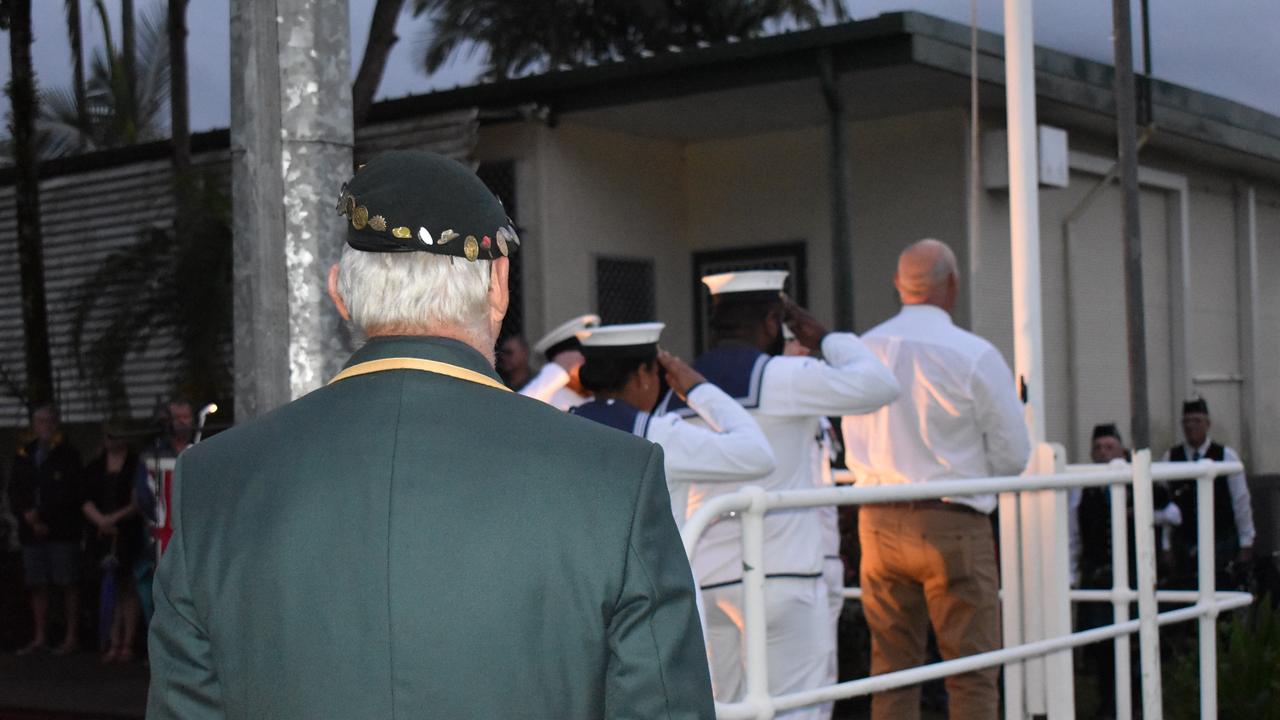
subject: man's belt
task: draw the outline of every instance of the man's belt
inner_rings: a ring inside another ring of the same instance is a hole
[[[924,500],[887,502],[879,503],[868,503],[862,507],[887,508],[913,511],[928,510],[940,510],[969,513],[980,515],[985,515],[984,513],[963,503],[951,503],[936,499],[928,499]]]

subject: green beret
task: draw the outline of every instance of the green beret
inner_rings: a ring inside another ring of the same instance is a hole
[[[344,185],[339,196],[338,211],[349,219],[347,242],[354,249],[369,252],[407,252],[418,251],[463,257],[470,261],[506,256],[517,251],[520,241],[501,203],[469,168],[442,155],[420,150],[396,150],[380,154],[358,169],[352,179]]]

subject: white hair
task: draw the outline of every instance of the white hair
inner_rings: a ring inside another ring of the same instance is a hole
[[[490,335],[488,294],[490,282],[491,260],[468,261],[462,258],[423,252],[384,253],[358,251],[346,245],[340,261],[338,289],[354,323],[367,333],[378,328],[405,328],[426,330],[452,327],[483,339]]]

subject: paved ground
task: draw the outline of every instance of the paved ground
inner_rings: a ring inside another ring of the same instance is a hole
[[[103,664],[96,653],[83,652],[64,657],[43,653],[20,657],[10,653],[0,655],[0,720],[87,720],[91,719],[118,720],[144,717],[148,671],[140,662],[127,665]]]

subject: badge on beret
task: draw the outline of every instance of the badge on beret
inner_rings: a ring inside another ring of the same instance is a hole
[[[501,203],[469,168],[442,155],[420,150],[395,150],[378,155],[360,168],[340,192],[337,208],[348,219],[347,242],[354,249],[369,252],[428,252],[465,258],[470,261],[508,256],[519,248],[520,240]]]

